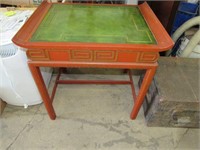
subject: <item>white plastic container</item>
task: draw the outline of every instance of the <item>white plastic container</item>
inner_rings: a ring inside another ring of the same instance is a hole
[[[18,49],[15,55],[9,57],[1,58],[0,56],[0,98],[2,99],[9,104],[19,106],[25,106],[38,104],[42,102],[42,100],[39,93],[31,74],[27,64],[27,59],[26,55],[24,51]],[[52,69],[50,68],[44,68],[46,69],[42,69],[42,72],[43,78],[47,87],[48,87],[51,77],[52,73]]]

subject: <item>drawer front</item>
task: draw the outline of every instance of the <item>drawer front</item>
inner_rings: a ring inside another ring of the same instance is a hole
[[[47,60],[56,61],[65,61],[84,62],[130,62],[147,63],[156,62],[159,57],[159,54],[156,52],[147,52],[122,50],[36,50],[30,49],[32,50],[28,50],[27,53],[28,58],[34,61],[40,60],[43,61],[49,61]]]

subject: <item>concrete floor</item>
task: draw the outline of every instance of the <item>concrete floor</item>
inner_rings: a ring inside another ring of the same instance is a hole
[[[136,120],[130,120],[129,115],[133,104],[131,92],[129,85],[59,85],[54,101],[54,105],[57,115],[57,119],[54,121],[50,120],[43,104],[28,107],[27,109],[23,109],[23,107],[19,107],[8,105],[7,106],[0,120],[0,138],[0,149],[3,150],[11,149],[20,150],[41,150],[45,149],[49,150],[53,149],[62,150],[92,150],[96,149],[103,150],[171,150],[195,150],[200,149],[200,130],[196,129],[180,128],[170,128],[148,127],[146,126],[142,108]],[[90,75],[82,75],[82,78],[99,79],[106,78],[102,75],[94,76]],[[115,75],[106,77],[112,79],[125,78],[124,76]],[[79,76],[71,75],[67,78],[76,78]],[[52,88],[53,82],[51,82],[49,90],[50,92]],[[51,79],[54,81],[55,77]],[[138,77],[134,77],[136,80]]]

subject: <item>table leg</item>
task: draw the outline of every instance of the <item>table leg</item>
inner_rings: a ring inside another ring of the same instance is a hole
[[[141,87],[139,91],[139,93],[135,101],[130,117],[131,119],[135,119],[136,118],[142,104],[144,100],[144,98],[152,81],[156,71],[157,66],[154,66],[154,67],[147,69],[141,85]]]
[[[31,72],[37,86],[41,96],[43,100],[45,106],[50,118],[53,120],[55,120],[56,116],[54,109],[52,105],[51,99],[50,98],[46,87],[42,76],[40,70],[38,66],[36,66],[30,62],[28,62],[29,68]]]
[[[58,86],[61,74],[63,72],[63,68],[59,68],[59,71],[57,76],[55,82],[51,95],[51,102],[53,102],[55,94],[56,94],[57,86]]]
[[[128,73],[129,75],[131,88],[132,92],[133,100],[135,101],[137,97],[136,98],[136,94],[134,84],[132,77],[132,74],[130,69],[129,68]]]

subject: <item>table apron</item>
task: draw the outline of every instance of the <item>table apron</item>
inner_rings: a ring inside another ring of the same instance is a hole
[[[53,67],[57,68],[61,67],[76,68],[106,68],[129,69],[149,69],[154,68],[158,66],[158,64],[157,62],[151,63],[121,63],[117,62],[113,63],[100,62],[96,63],[98,62],[75,62],[57,61],[33,61],[29,60],[28,63],[30,66],[41,67]]]
[[[129,50],[95,50],[83,49],[79,50],[73,49],[69,50],[49,49],[28,49],[26,53],[28,58],[31,60],[36,61],[58,61],[87,62],[125,62],[123,63],[130,62],[136,62],[140,63],[145,62],[152,63],[157,61],[159,57],[159,53],[154,51],[150,52],[149,52],[142,50],[133,51]]]

